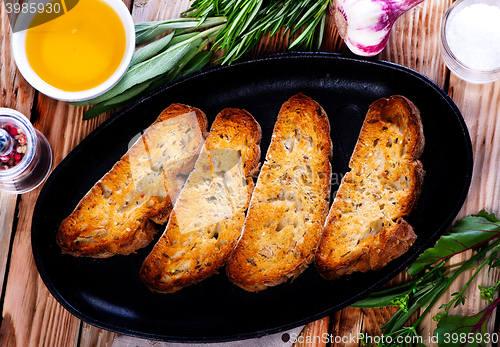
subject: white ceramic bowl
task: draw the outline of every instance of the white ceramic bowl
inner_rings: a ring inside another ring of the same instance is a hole
[[[500,79],[500,66],[486,70],[475,68],[468,65],[459,59],[449,44],[448,38],[451,29],[449,24],[458,13],[468,6],[476,4],[483,4],[491,6],[495,6],[500,8],[500,0],[457,0],[450,6],[443,19],[441,27],[441,45],[440,49],[444,62],[453,73],[463,80],[476,84],[493,82]],[[476,52],[480,55],[484,52]]]
[[[14,32],[12,39],[12,48],[15,61],[19,70],[28,83],[42,93],[52,98],[59,100],[72,102],[88,100],[100,95],[112,88],[122,78],[128,67],[135,49],[135,27],[130,12],[122,0],[100,0],[110,6],[120,18],[125,30],[126,41],[125,48],[125,53],[117,70],[103,83],[93,88],[81,91],[69,92],[53,87],[41,79],[34,71],[29,63],[26,52],[26,40],[27,30]],[[30,14],[31,18],[28,18],[29,22],[36,13]]]

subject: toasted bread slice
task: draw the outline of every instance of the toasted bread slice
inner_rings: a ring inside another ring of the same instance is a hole
[[[224,109],[216,118],[195,166],[179,196],[165,231],[143,263],[140,273],[143,282],[153,291],[165,293],[175,292],[186,286],[196,283],[214,274],[226,261],[241,235],[245,214],[253,187],[253,182],[250,175],[255,173],[258,168],[260,153],[261,130],[259,125],[247,111],[235,109]]]
[[[149,244],[157,231],[153,223],[163,224],[168,220],[174,201],[187,176],[192,169],[206,137],[207,121],[205,114],[197,108],[179,104],[173,104],[162,112],[157,119],[107,174],[103,176],[83,198],[72,213],[61,223],[56,238],[63,252],[76,256],[84,256],[104,258],[119,254],[129,254]]]
[[[416,205],[423,182],[423,172],[422,163],[418,160],[424,148],[424,134],[419,112],[413,103],[401,96],[393,96],[388,99],[380,99],[370,106],[349,164],[351,170],[344,176],[329,213],[315,261],[317,269],[324,278],[333,279],[357,271],[379,270],[389,262],[405,253],[413,243],[417,237],[412,228],[403,218],[410,213]]]
[[[284,103],[279,113],[274,129],[271,143],[266,156],[266,160],[260,172],[247,214],[242,238],[228,260],[226,271],[228,278],[235,284],[248,291],[259,291],[281,283],[302,273],[312,260],[320,238],[323,224],[328,212],[328,200],[330,192],[332,143],[330,137],[330,125],[326,114],[319,104],[303,94],[297,94]]]

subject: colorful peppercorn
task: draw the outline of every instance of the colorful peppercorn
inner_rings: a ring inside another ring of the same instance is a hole
[[[26,135],[21,128],[11,124],[0,125],[0,128],[4,129],[12,138],[12,151],[6,155],[0,156],[0,170],[6,170],[11,168],[19,164],[22,160],[26,152],[27,146],[27,140]]]

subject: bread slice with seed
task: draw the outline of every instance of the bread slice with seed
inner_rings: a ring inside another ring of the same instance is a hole
[[[418,160],[424,148],[424,136],[419,111],[411,101],[401,96],[393,96],[388,99],[380,99],[371,105],[365,119],[349,165],[351,169],[343,178],[326,221],[322,238],[316,256],[316,268],[325,279],[335,279],[343,275],[358,271],[379,270],[389,262],[405,253],[414,242],[417,237],[413,229],[404,219],[415,207],[421,190],[423,179],[423,164]]]
[[[164,224],[168,219],[175,199],[187,176],[192,169],[206,137],[207,121],[205,114],[200,110],[183,104],[173,104],[162,112],[157,119],[114,166],[111,170],[100,179],[81,200],[74,211],[62,222],[57,233],[56,239],[63,252],[75,256],[84,256],[104,258],[119,254],[130,254],[150,243],[157,231],[154,223]]]
[[[179,196],[165,231],[144,262],[140,271],[141,278],[147,287],[156,292],[171,293],[198,282],[214,274],[226,261],[241,235],[246,211],[253,186],[251,175],[256,173],[260,159],[261,130],[259,125],[249,113],[243,110],[227,108],[217,115],[203,148],[193,170]]]
[[[271,143],[266,155],[266,160],[259,175],[246,218],[243,235],[227,264],[226,271],[228,278],[235,284],[248,291],[259,291],[279,284],[302,273],[313,259],[328,210],[328,200],[330,192],[332,143],[330,137],[330,126],[326,113],[318,103],[303,94],[297,94],[284,103],[278,115],[273,132]]]

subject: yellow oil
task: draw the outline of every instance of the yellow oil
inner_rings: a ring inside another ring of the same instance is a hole
[[[54,87],[66,91],[81,91],[90,89],[99,85],[109,78],[118,68],[123,58],[125,51],[125,30],[119,17],[107,4],[99,0],[80,0],[73,9],[57,18],[43,24],[28,29],[26,39],[26,49],[28,61],[35,72],[42,80]],[[45,14],[37,13],[33,21],[43,21],[43,18],[36,18]]]

